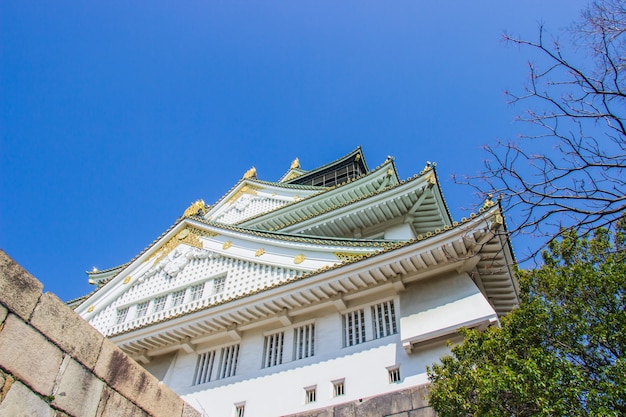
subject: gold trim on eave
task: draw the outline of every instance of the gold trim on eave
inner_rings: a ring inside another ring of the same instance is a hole
[[[204,214],[206,214],[206,209],[204,201],[200,199],[190,205],[185,211],[183,215],[184,217],[188,217],[192,216],[196,214],[200,211]]]
[[[226,241],[223,245],[222,249],[223,248],[225,250],[229,249],[232,245],[232,241]]]
[[[264,254],[265,252],[266,251],[262,248],[259,249],[255,252],[255,256],[258,257]]]
[[[123,284],[128,284],[131,280],[132,279],[130,275],[128,276],[123,280]]]
[[[297,264],[298,264],[302,263],[305,259],[305,255],[303,254],[299,254],[294,257],[294,263]]]

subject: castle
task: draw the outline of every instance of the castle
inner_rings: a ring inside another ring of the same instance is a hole
[[[499,204],[488,199],[478,213],[453,222],[443,198],[434,164],[428,163],[417,175],[401,181],[391,157],[370,171],[361,148],[316,169],[304,170],[296,158],[280,180],[274,182],[259,179],[253,167],[212,206],[196,201],[161,236],[127,263],[111,269],[89,272],[89,280],[98,287],[93,293],[72,302],[76,312],[195,408],[213,416],[273,416],[311,413],[319,409],[403,391],[427,384],[426,367],[450,350],[446,342],[459,340],[459,328],[487,328],[518,304],[518,288],[511,268],[513,257]]]

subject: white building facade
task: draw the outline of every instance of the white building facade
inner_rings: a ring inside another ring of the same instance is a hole
[[[484,328],[495,323],[518,303],[518,288],[510,267],[513,260],[499,205],[488,200],[478,214],[454,223],[451,219],[442,196],[434,167],[429,165],[411,179],[400,181],[392,158],[370,171],[360,148],[337,160],[311,171],[302,170],[297,159],[279,182],[260,181],[253,168],[212,207],[197,201],[172,226],[139,255],[122,266],[88,274],[99,289],[77,301],[77,312],[193,406],[211,416],[278,416],[292,414],[384,394],[427,383],[426,367],[448,351],[447,340],[457,340],[459,328]]]

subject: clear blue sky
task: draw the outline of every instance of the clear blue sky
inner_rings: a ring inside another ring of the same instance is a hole
[[[420,171],[427,160],[436,161],[447,201],[455,219],[467,214],[463,209],[479,204],[471,189],[452,184],[450,174],[471,174],[481,170],[484,144],[515,138],[525,127],[512,122],[515,115],[524,109],[507,106],[503,90],[520,90],[526,81],[529,52],[505,45],[500,39],[504,30],[533,39],[542,20],[554,35],[576,17],[586,2],[577,0],[479,1],[273,1],[58,1],[42,2],[26,1],[0,1],[0,247],[44,283],[46,289],[66,301],[92,291],[84,271],[96,266],[101,269],[127,262],[169,227],[191,202],[201,198],[212,205],[254,164],[261,179],[278,180],[296,156],[306,170],[340,157],[361,144],[371,169],[393,155],[403,178]]]

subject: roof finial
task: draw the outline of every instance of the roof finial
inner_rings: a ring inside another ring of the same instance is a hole
[[[423,170],[424,172],[430,170],[432,168],[432,164],[431,161],[426,161],[426,164]]]
[[[197,214],[201,212],[206,215],[206,209],[204,201],[200,199],[190,205],[185,211],[183,215],[185,217],[189,217]]]
[[[300,162],[298,157],[296,157],[291,164],[291,169],[299,169],[300,167]]]
[[[495,205],[495,203],[492,199],[493,195],[492,194],[488,194],[486,199],[483,205],[483,209],[487,209]]]
[[[243,178],[248,179],[252,178],[256,178],[256,169],[253,165],[244,175]]]

